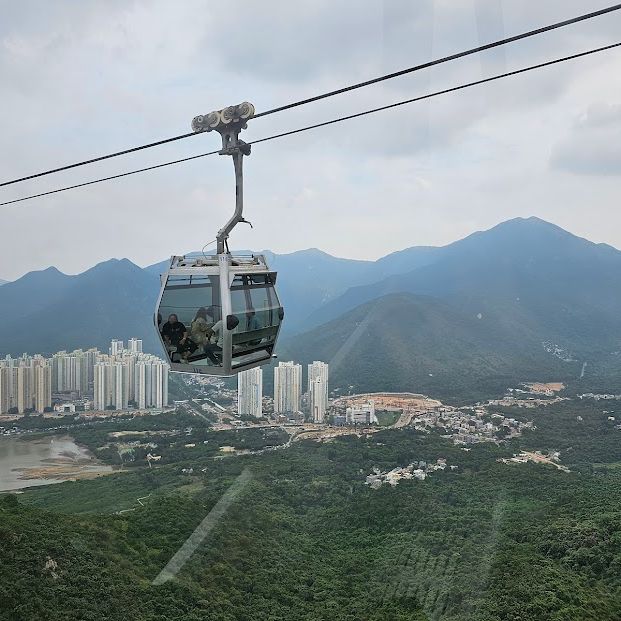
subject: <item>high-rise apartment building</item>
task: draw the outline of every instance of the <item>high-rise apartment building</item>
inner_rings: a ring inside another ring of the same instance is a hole
[[[17,387],[18,383],[17,381],[18,365],[16,361],[12,359],[9,369],[9,409],[17,408]]]
[[[116,410],[128,409],[130,395],[129,372],[129,360],[124,360],[122,361],[117,361],[113,363],[113,385],[112,389],[113,395],[113,404]]]
[[[35,365],[33,370],[34,378],[34,408],[37,413],[44,413],[47,408],[51,408],[52,402],[52,367],[44,360],[44,364],[39,364]]]
[[[128,342],[128,347],[127,349],[132,353],[142,353],[143,350],[142,345],[142,341],[141,339],[131,338]]]
[[[111,372],[112,374],[112,368],[109,362],[101,360],[96,363],[94,367],[94,385],[93,406],[95,410],[101,411],[112,405],[112,397],[110,390],[112,383]]]
[[[10,373],[11,369],[5,366],[4,367],[4,362],[0,362],[0,413],[7,413],[12,406],[10,405],[11,401],[10,388]]]
[[[161,408],[168,405],[168,377],[169,365],[156,356],[124,349],[113,355],[100,355],[94,368],[94,409],[102,410],[108,407],[119,410],[126,409],[130,403],[134,404],[139,408]],[[109,351],[116,350],[115,344],[121,341],[113,341]],[[139,341],[132,338],[129,343]]]
[[[32,371],[31,366],[22,362],[17,369],[17,408],[19,414],[23,414],[33,409],[33,390]]]
[[[261,367],[257,367],[238,374],[238,414],[241,416],[247,416],[262,417],[262,395],[263,371]]]
[[[89,389],[93,386],[94,378],[94,367],[97,361],[97,357],[101,354],[96,348],[90,348],[85,352],[86,366],[86,382]]]
[[[113,339],[111,342],[111,347],[110,345],[109,353],[111,356],[115,356],[122,353],[125,348],[124,346],[124,342],[121,340]]]
[[[308,365],[308,394],[310,411],[313,422],[320,423],[324,423],[327,410],[328,402],[328,379],[329,365],[320,361],[316,361]]]
[[[168,373],[169,367],[164,361],[154,356],[142,355],[137,361],[135,367],[135,374],[134,387],[135,401],[138,408],[145,408],[149,407],[162,408],[168,404]]]
[[[76,392],[80,395],[85,395],[89,388],[88,367],[89,356],[81,350],[75,350],[70,353],[63,351],[56,353],[52,358],[52,390],[57,393],[70,392]]]
[[[278,366],[274,368],[274,412],[277,414],[286,414],[295,413],[300,410],[300,404],[302,380],[302,366],[291,361],[289,362],[280,362]]]
[[[152,366],[152,378],[150,399],[146,402],[146,407],[162,408],[168,406],[168,376],[170,367],[166,362],[154,356],[154,360]]]
[[[99,410],[104,410],[107,408],[118,410],[127,409],[129,404],[130,391],[129,390],[129,375],[127,365],[122,361],[117,360],[109,356],[101,356],[95,367],[94,396],[94,409]]]
[[[6,366],[2,372],[4,379],[0,378],[0,383],[4,384],[6,395],[4,399],[0,394],[0,412],[5,413],[13,408],[17,408],[17,413],[22,414],[31,412],[44,413],[46,409],[51,407],[52,401],[51,397],[52,389],[52,370],[48,360],[39,355],[34,357],[22,356],[16,366]]]

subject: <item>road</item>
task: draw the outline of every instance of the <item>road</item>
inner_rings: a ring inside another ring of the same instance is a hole
[[[406,427],[410,425],[413,418],[415,414],[420,413],[414,410],[403,410],[397,421],[392,425],[388,427],[393,429]]]

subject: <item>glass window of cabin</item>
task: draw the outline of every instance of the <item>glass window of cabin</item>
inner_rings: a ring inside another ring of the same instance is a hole
[[[168,276],[158,311],[158,327],[170,362],[198,366],[221,366],[222,361],[221,349],[218,342],[218,336],[221,317],[221,303],[218,276],[184,276]]]
[[[271,356],[282,318],[283,312],[274,288],[274,282],[275,276],[271,274],[236,274],[231,287],[232,310],[239,322],[233,333],[232,363],[234,367],[245,364]]]

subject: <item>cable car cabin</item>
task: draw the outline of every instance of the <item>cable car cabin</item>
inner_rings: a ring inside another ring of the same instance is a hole
[[[284,314],[275,290],[276,273],[269,269],[263,256],[236,257],[224,253],[200,258],[172,257],[169,269],[162,277],[162,288],[158,302],[155,320],[159,335],[166,352],[173,371],[212,375],[230,375],[270,362]]]

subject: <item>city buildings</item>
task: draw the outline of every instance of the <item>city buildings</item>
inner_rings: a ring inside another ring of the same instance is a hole
[[[274,414],[294,414],[300,411],[301,399],[302,375],[302,366],[291,361],[289,362],[280,362],[278,366],[274,368]]]
[[[80,349],[69,353],[62,351],[55,354],[51,359],[52,371],[52,392],[57,393],[76,392],[80,397],[88,393],[93,380],[93,370],[96,356],[99,352],[92,349],[85,352]]]
[[[169,366],[162,360],[155,356],[143,354],[139,354],[136,363],[134,382],[134,399],[138,408],[146,408],[150,407],[161,408],[168,405],[168,374]]]
[[[257,367],[238,374],[238,412],[239,416],[247,416],[262,417],[262,395],[263,371],[261,367]]]
[[[162,408],[168,405],[168,364],[156,356],[142,353],[142,340],[130,338],[126,349],[122,340],[113,340],[107,355],[95,349],[56,352],[49,360],[40,355],[30,356],[25,354],[19,358],[6,357],[0,361],[0,414],[22,414],[52,411],[52,405],[78,399],[78,406],[84,397],[92,395],[92,407],[96,410],[124,410],[131,406],[141,408]]]
[[[109,350],[117,353],[108,355],[102,354],[98,357],[95,365],[93,394],[95,410],[126,410],[130,404],[142,409],[151,407],[160,408],[168,405],[168,364],[158,357],[141,352],[142,342],[136,339],[130,339],[127,349],[120,349],[119,341],[113,341]]]
[[[324,423],[328,404],[328,364],[320,361],[315,361],[308,365],[308,395],[310,414],[314,423]]]
[[[41,413],[52,409],[52,369],[48,360],[39,355],[32,357],[25,354],[18,359],[14,359],[9,356],[0,361],[0,414],[10,413],[21,414],[32,412]]]

